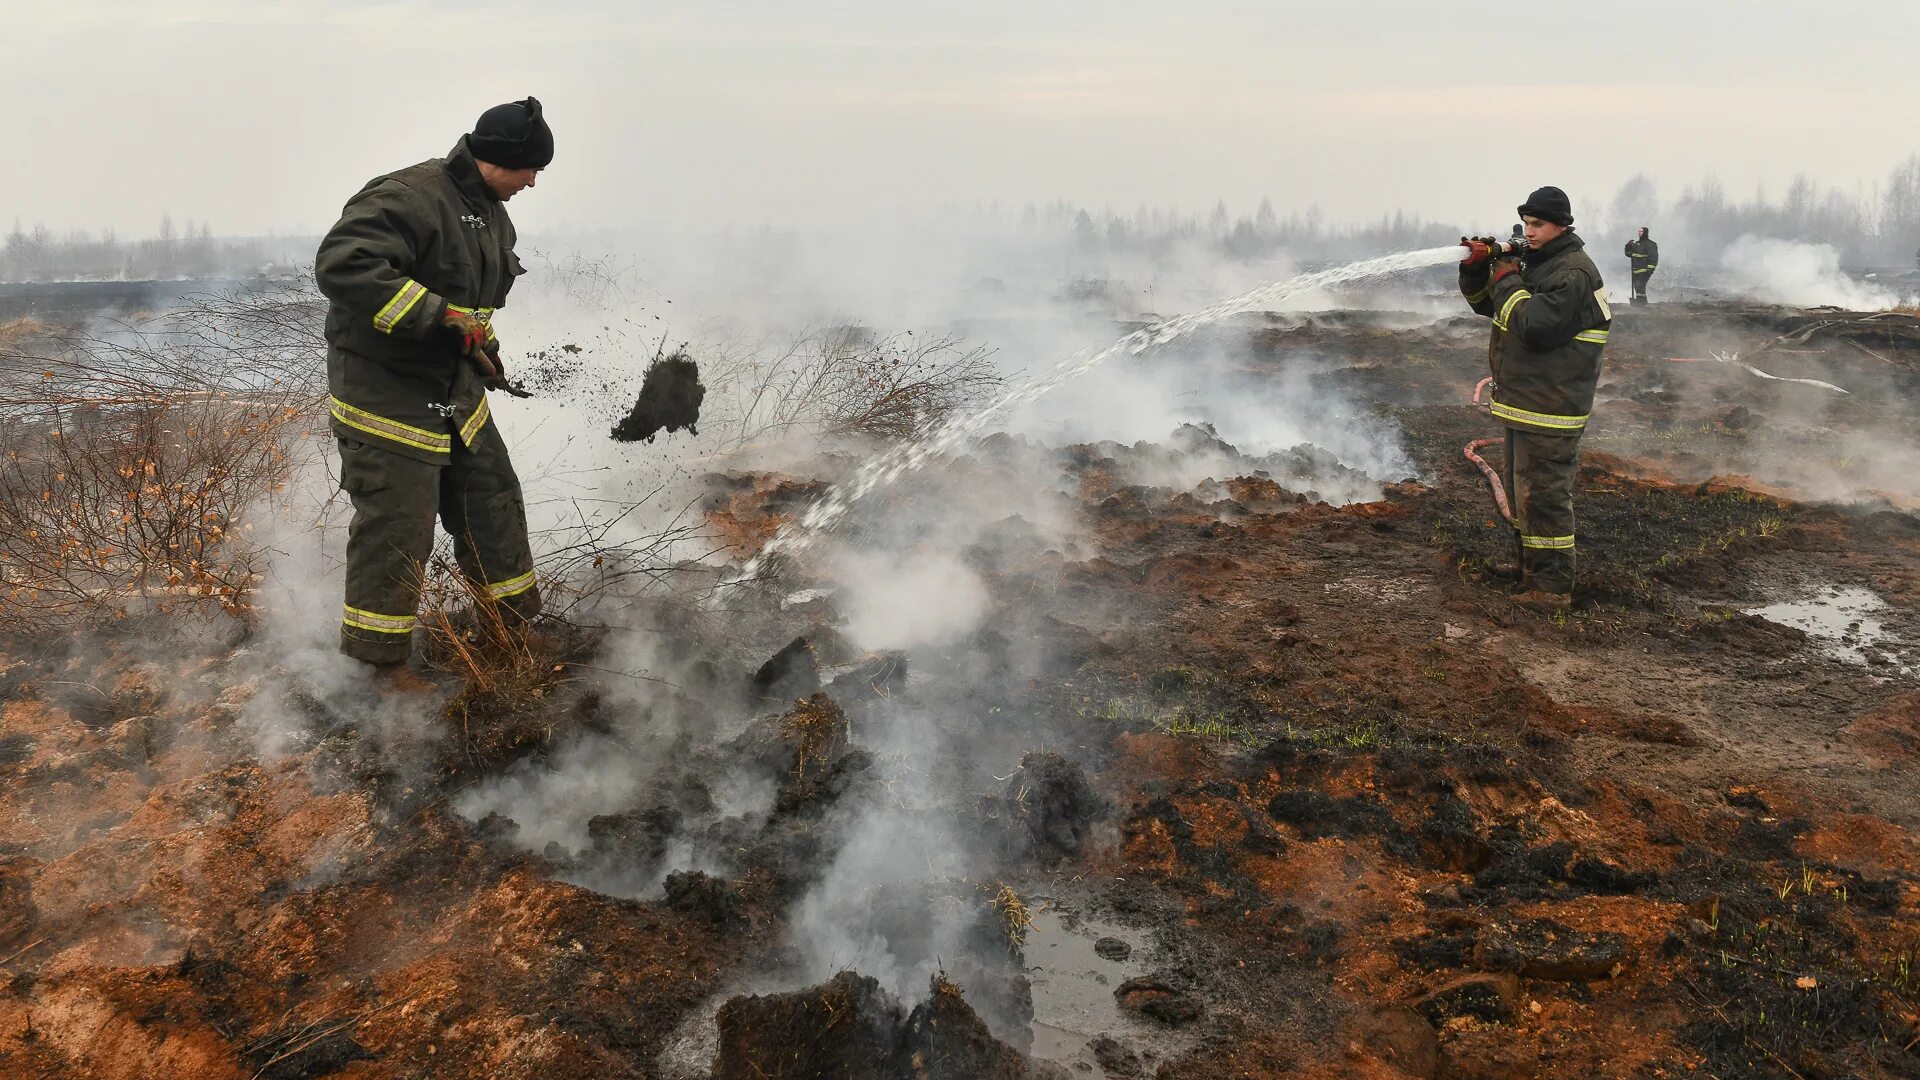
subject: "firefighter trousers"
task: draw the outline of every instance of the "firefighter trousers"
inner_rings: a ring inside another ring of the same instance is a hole
[[[1650,279],[1655,271],[1652,268],[1632,271],[1632,301],[1636,303],[1647,303],[1647,290]]]
[[[512,617],[529,620],[540,611],[541,600],[535,577],[521,488],[497,426],[488,423],[467,447],[456,438],[447,464],[430,464],[363,442],[339,437],[342,487],[355,508],[349,531],[341,652],[376,665],[407,660],[418,615],[425,566],[434,545],[436,516],[451,537],[457,565],[473,587],[501,602]]]
[[[1553,435],[1508,428],[1505,443],[1505,484],[1515,521],[1523,586],[1564,595],[1572,593],[1575,574],[1575,523],[1573,495],[1578,463],[1579,435]]]

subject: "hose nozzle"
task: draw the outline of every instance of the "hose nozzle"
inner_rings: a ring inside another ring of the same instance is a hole
[[[1477,263],[1504,257],[1520,257],[1530,249],[1524,236],[1502,238],[1490,237],[1462,237],[1459,244],[1467,250],[1461,261],[1465,263]]]

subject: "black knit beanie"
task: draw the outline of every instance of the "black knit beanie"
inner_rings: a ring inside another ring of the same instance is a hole
[[[1574,220],[1568,196],[1560,188],[1549,186],[1537,189],[1517,211],[1523,217],[1530,216],[1570,228]]]
[[[469,147],[477,160],[508,169],[544,168],[551,163],[554,151],[553,135],[543,115],[541,104],[536,98],[530,97],[523,101],[497,105],[483,113],[468,138]]]

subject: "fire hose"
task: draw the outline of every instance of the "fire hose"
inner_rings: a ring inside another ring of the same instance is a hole
[[[1487,478],[1496,507],[1504,520],[1511,525],[1514,519],[1502,479],[1497,470],[1480,456],[1479,451],[1505,445],[1505,438],[1486,438],[1472,441],[1463,450],[1465,458],[1480,470]],[[1515,236],[1507,239],[1492,237],[1475,238],[1461,237],[1461,243],[1470,253],[1463,261],[1469,264],[1523,255],[1529,246],[1524,237]],[[1471,402],[1474,406],[1490,410],[1490,405],[1482,405],[1481,396],[1494,381],[1488,376],[1476,385]]]
[[[1753,376],[1767,380],[1808,385],[1851,396],[1850,392],[1832,383],[1808,378],[1792,378],[1773,375],[1749,364],[1742,362],[1738,353],[1716,353],[1708,357],[1667,358],[1668,362],[1679,363],[1692,363],[1713,362],[1726,364],[1743,369]]]
[[[1480,456],[1480,451],[1504,446],[1506,438],[1483,438],[1468,443],[1463,450],[1464,457],[1479,469],[1487,478],[1496,507],[1503,518],[1511,525],[1515,522],[1501,476],[1497,470]],[[1709,358],[1714,362],[1724,363],[1739,367],[1760,378],[1776,381],[1806,384],[1846,394],[1846,390],[1833,384],[1817,380],[1775,376],[1740,362],[1735,355],[1716,355]],[[1475,407],[1488,408],[1482,401],[1482,395],[1494,380],[1487,376],[1476,385],[1471,401]],[[1683,363],[1706,362],[1706,358],[1669,358],[1671,362]]]
[[[1466,445],[1463,452],[1466,459],[1477,467],[1487,478],[1496,507],[1504,519],[1510,524],[1515,523],[1500,473],[1478,454],[1481,450],[1504,446],[1506,438],[1485,438],[1472,441]],[[1472,398],[1472,405],[1482,407],[1481,396],[1493,382],[1491,376],[1483,379],[1476,385]]]

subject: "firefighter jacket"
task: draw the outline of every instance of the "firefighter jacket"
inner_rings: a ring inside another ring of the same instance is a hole
[[[1612,315],[1598,269],[1584,250],[1584,240],[1570,230],[1525,257],[1521,270],[1492,283],[1488,263],[1460,267],[1460,289],[1475,312],[1494,320],[1489,355],[1494,383],[1491,414],[1507,426],[1543,434],[1581,435],[1590,417]]]
[[[1632,272],[1636,274],[1657,270],[1658,254],[1658,244],[1649,238],[1629,241],[1625,246],[1625,255],[1630,261]]]
[[[513,251],[516,235],[506,209],[485,185],[464,138],[449,154],[373,180],[351,199],[319,247],[315,270],[318,287],[331,303],[325,324],[332,424],[335,434],[434,464],[449,463],[455,439],[469,447],[488,421],[490,412],[481,373],[462,356],[457,338],[440,324],[447,307],[470,310],[491,328],[492,311],[503,305],[516,277],[524,271]]]

